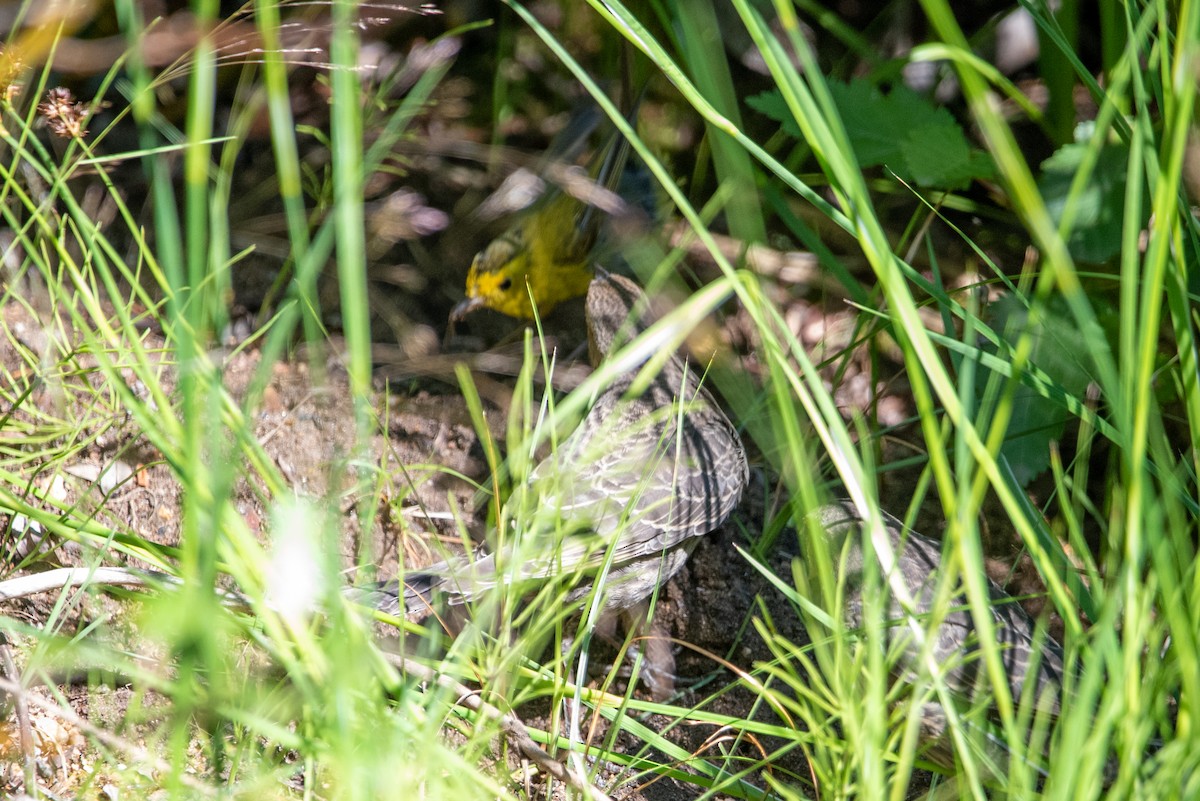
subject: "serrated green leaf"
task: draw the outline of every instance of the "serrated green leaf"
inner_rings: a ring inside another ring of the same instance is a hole
[[[1105,337],[1104,331],[1098,327],[1082,331],[1062,304],[1053,302],[1034,329],[1031,361],[1070,396],[1081,397],[1094,377],[1089,354],[1096,339]],[[1001,451],[1008,460],[1016,478],[1023,485],[1035,478],[1049,466],[1050,443],[1061,438],[1071,414],[1061,404],[1042,396],[1028,386],[1022,385],[1015,390],[1011,422]],[[1027,308],[1020,299],[1007,294],[989,307],[992,326],[1009,344],[1014,344],[1029,325]]]
[[[771,90],[746,98],[746,102],[749,107],[780,123],[783,131],[789,135],[798,139],[802,137],[802,133],[796,121],[781,94],[778,90]]]
[[[1121,246],[1121,223],[1124,213],[1125,182],[1127,173],[1128,147],[1119,144],[1107,145],[1099,155],[1096,165],[1084,189],[1073,201],[1074,224],[1068,239],[1068,248],[1075,259],[1091,263],[1103,263],[1118,254]],[[1071,184],[1088,148],[1085,144],[1070,144],[1062,147],[1041,164],[1043,173],[1039,185],[1048,211],[1057,224],[1061,220],[1067,203]]]
[[[830,82],[829,87],[861,166],[873,166],[901,161],[903,157],[900,143],[909,131],[920,128],[932,128],[946,124],[953,128],[957,125],[948,113],[934,107],[925,99],[905,87],[898,87],[885,97],[873,84],[857,79],[849,83]]]
[[[968,186],[972,178],[972,164],[970,148],[960,129],[943,125],[924,125],[909,130],[900,140],[900,148],[903,159],[903,173],[898,170],[898,174],[909,179],[917,185],[926,187],[933,186],[956,189]]]
[[[990,158],[980,150],[972,149],[961,127],[949,112],[935,106],[925,97],[901,85],[885,95],[873,84],[863,79],[846,83],[831,81],[829,87],[859,165],[863,168],[886,165],[901,177],[923,187],[962,188],[974,179],[992,177],[994,170]],[[779,91],[769,91],[747,98],[750,107],[779,122],[786,133],[798,137],[802,135]]]

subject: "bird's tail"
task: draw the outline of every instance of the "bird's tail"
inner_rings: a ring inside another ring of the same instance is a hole
[[[443,577],[430,573],[414,572],[407,575],[402,586],[397,580],[374,582],[349,587],[344,590],[344,595],[349,599],[360,604],[394,616],[422,619],[432,612],[432,599],[437,589],[443,582]]]

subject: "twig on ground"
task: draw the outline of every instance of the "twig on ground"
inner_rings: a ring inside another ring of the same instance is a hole
[[[97,568],[59,568],[0,581],[0,601],[22,598],[45,592],[61,590],[67,587],[90,585],[130,586],[147,586],[159,583],[173,583],[178,581],[166,574],[135,571],[125,568],[101,567]]]
[[[40,593],[60,591],[68,587],[96,586],[125,586],[154,588],[166,585],[174,587],[183,586],[180,579],[167,573],[118,567],[80,568],[59,568],[0,581],[0,602],[35,595]],[[226,604],[232,607],[247,609],[252,608],[249,600],[239,593],[218,588],[217,593]]]

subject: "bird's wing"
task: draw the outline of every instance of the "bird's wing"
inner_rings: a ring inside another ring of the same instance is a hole
[[[1039,636],[1034,622],[1008,594],[988,580],[994,635],[1012,695],[1019,698],[1026,683],[1033,680],[1036,699],[1049,694],[1049,712],[1058,712],[1064,667],[1063,649],[1049,637]],[[944,668],[944,677],[951,690],[967,697],[973,694],[984,680],[985,665],[981,657],[977,628],[966,598],[962,594],[951,599],[948,610],[932,631],[934,660]],[[941,570],[941,543],[907,529],[897,519],[884,513],[883,520],[895,558],[895,570],[916,607],[917,616],[930,613]],[[855,629],[862,626],[862,575],[864,558],[860,534],[862,522],[849,500],[827,504],[816,513],[836,549],[846,548],[847,603],[844,612],[847,625]],[[908,675],[921,672],[917,661],[919,650],[903,626],[888,631],[901,647],[897,667]],[[889,596],[889,616],[898,621],[905,619],[908,614],[896,598]]]
[[[608,410],[602,420],[587,419],[556,455],[537,467],[531,481],[548,507],[579,529],[589,530],[601,536],[599,551],[586,559],[590,567],[605,561],[604,545],[615,537],[613,560],[618,563],[655,554],[719,527],[735,508],[747,479],[745,458],[732,427],[705,393],[681,405],[672,398],[618,400],[619,406]]]

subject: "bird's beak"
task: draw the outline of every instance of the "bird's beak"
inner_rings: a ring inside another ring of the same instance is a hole
[[[483,297],[468,297],[455,306],[451,311],[449,318],[451,322],[458,322],[462,320],[467,316],[481,308],[485,305]]]

